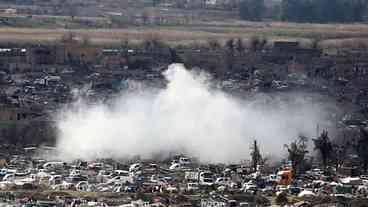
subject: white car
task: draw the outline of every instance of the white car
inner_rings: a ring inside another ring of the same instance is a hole
[[[316,168],[311,170],[311,174],[316,175],[318,176],[323,174],[324,173],[323,170]]]
[[[48,162],[44,164],[43,167],[45,170],[49,171],[57,169],[63,169],[65,165],[65,163],[63,162]]]
[[[95,163],[90,163],[88,166],[89,169],[93,169],[97,168],[100,169],[104,168],[104,164],[103,163],[93,162]]]
[[[3,177],[2,181],[14,182],[15,180],[15,174],[7,174]]]
[[[185,157],[180,157],[179,159],[179,163],[182,165],[187,165],[191,164],[191,160],[189,158]]]
[[[216,179],[215,184],[218,185],[226,185],[230,184],[231,180],[229,177],[220,177]]]
[[[362,175],[359,177],[363,180],[368,180],[368,175]]]
[[[61,184],[63,180],[61,175],[53,175],[49,178],[48,183],[49,181],[49,185],[56,185]]]
[[[197,183],[187,183],[187,189],[185,190],[190,191],[194,191],[199,190],[199,184]]]
[[[130,175],[129,171],[121,170],[115,170],[113,173],[114,176],[129,176]]]
[[[182,166],[178,163],[174,163],[176,164],[172,164],[169,168],[171,170],[179,170],[181,167]]]
[[[256,185],[254,182],[254,181],[251,180],[245,183],[243,183],[242,188],[243,191],[248,191],[246,190],[250,191],[248,190],[253,190],[258,187]]]
[[[214,182],[212,178],[203,178],[202,180],[201,178],[200,184],[204,186],[211,186],[215,183]]]
[[[76,187],[75,185],[77,191],[87,191],[89,186],[89,183],[86,181],[82,181],[78,183],[77,182]]]
[[[163,176],[157,175],[152,175],[150,181],[154,183],[164,183],[165,181]]]
[[[109,184],[114,183],[122,183],[129,182],[131,181],[130,177],[122,176],[117,176],[115,177],[114,177],[106,182]]]
[[[142,165],[139,163],[135,163],[131,165],[130,164],[129,171],[132,172],[137,171],[141,169]]]
[[[166,189],[167,191],[171,193],[178,192],[178,188],[177,188],[173,186],[168,186]]]
[[[278,185],[277,187],[276,185],[276,191],[285,192],[289,191],[288,190],[287,186],[282,185]]]
[[[72,170],[69,175],[70,176],[80,176],[81,175],[81,171],[76,169],[74,170]]]
[[[255,184],[251,183],[245,183],[245,185],[243,187],[244,192],[252,193],[256,191],[257,191],[257,186]]]

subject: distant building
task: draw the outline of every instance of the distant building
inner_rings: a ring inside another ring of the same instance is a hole
[[[277,51],[289,51],[294,50],[299,48],[299,42],[295,41],[275,41],[273,44],[273,49]]]
[[[65,56],[63,48],[59,46],[35,46],[37,47],[32,47],[28,50],[27,54],[28,58],[28,62],[33,65],[49,65],[60,64],[64,63],[65,59]]]
[[[0,105],[0,121],[19,121],[32,118],[39,116],[40,115],[30,110],[14,107],[12,106]]]

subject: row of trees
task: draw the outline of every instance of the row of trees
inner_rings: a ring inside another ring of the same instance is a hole
[[[312,139],[314,145],[314,149],[318,154],[321,160],[321,164],[325,170],[333,166],[338,170],[349,158],[348,154],[354,154],[358,157],[360,164],[361,168],[365,174],[368,170],[368,151],[366,150],[368,147],[368,132],[365,128],[361,128],[357,136],[348,140],[343,140],[342,142],[338,143],[330,139],[327,131],[325,130],[321,133],[319,137]],[[292,162],[293,168],[296,174],[302,170],[306,160],[306,155],[308,152],[306,144],[307,140],[305,137],[299,137],[298,140],[293,142],[289,145],[284,145],[287,149],[289,154],[289,158]]]
[[[318,23],[341,22],[362,22],[367,11],[368,1],[364,0],[282,0],[281,4],[272,7],[272,9],[265,6],[265,0],[242,0],[239,7],[239,13],[241,18],[246,20],[257,21],[261,20],[270,13],[278,13],[270,15],[278,20],[296,22],[313,22]]]
[[[254,52],[259,51],[266,49],[269,43],[268,39],[260,37],[256,36],[252,37],[248,40],[244,41],[243,39],[239,38],[233,39],[235,38],[231,38],[225,41],[226,42],[222,45],[217,39],[209,39],[206,45],[202,45],[203,47],[207,47],[207,49],[215,51],[218,50],[224,50],[228,52],[228,53],[232,55],[236,53],[240,54],[245,52],[246,51],[250,51]]]
[[[330,167],[335,167],[337,171],[349,158],[348,154],[355,154],[358,158],[359,163],[360,161],[360,166],[364,173],[368,173],[368,131],[362,127],[356,137],[338,143],[334,140],[329,138],[328,131],[324,130],[316,139],[312,139],[315,151],[320,158],[322,166],[326,170]],[[291,161],[293,173],[297,175],[308,169],[313,161],[307,159],[308,152],[308,138],[304,136],[300,136],[289,144],[285,144],[288,154],[288,159]],[[257,143],[255,140],[251,148],[251,162],[255,171],[257,169],[257,165],[262,163],[265,161],[262,157]]]

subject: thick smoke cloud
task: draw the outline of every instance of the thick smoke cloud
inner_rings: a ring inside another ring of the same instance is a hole
[[[272,97],[261,95],[243,100],[239,100],[219,90],[213,89],[208,85],[209,79],[204,75],[198,75],[188,71],[181,65],[176,64],[170,66],[164,74],[168,81],[167,88],[153,92],[149,89],[134,93],[125,94],[114,100],[112,105],[100,104],[90,106],[82,101],[67,109],[61,111],[57,120],[59,132],[57,147],[63,159],[73,159],[77,158],[90,159],[105,157],[123,158],[138,155],[144,158],[149,158],[153,155],[159,153],[166,155],[171,152],[184,152],[206,162],[235,162],[249,158],[250,145],[253,139],[257,139],[263,152],[270,155],[279,155],[284,153],[283,145],[294,139],[300,134],[308,136],[314,136],[316,132],[316,124],[325,122],[326,116],[323,105],[308,99],[302,95],[290,94],[276,95]]]

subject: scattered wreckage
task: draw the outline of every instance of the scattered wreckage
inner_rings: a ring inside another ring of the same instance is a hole
[[[98,160],[89,162],[81,161],[75,161],[70,163],[59,161],[49,161],[22,156],[17,156],[6,162],[0,172],[0,188],[3,192],[32,191],[68,192],[73,196],[73,192],[85,194],[94,193],[128,196],[143,194],[153,197],[166,194],[169,198],[184,195],[189,199],[201,195],[195,202],[200,206],[255,206],[255,197],[264,199],[264,205],[271,205],[271,198],[284,194],[308,201],[315,198],[326,197],[341,199],[368,198],[368,175],[363,175],[359,177],[345,176],[325,176],[324,171],[318,168],[314,168],[303,175],[295,177],[287,162],[275,173],[267,173],[260,168],[255,173],[247,164],[215,165],[205,165],[184,156],[180,156],[174,160],[156,162],[143,160],[138,162],[103,160]],[[67,202],[75,202],[76,207],[82,204],[89,206],[109,206],[105,202],[94,200],[86,200],[80,201],[78,195],[71,198],[59,198],[58,203],[42,201],[30,200],[26,201],[23,206],[63,206]],[[154,198],[149,201],[132,198],[119,206],[165,206],[164,201],[156,202]],[[179,167],[173,169],[171,165],[178,165]]]

